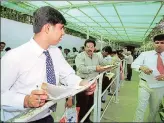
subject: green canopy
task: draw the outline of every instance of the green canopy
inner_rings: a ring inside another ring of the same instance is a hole
[[[164,5],[163,7],[164,2],[160,1],[148,1],[144,2],[140,0],[136,2],[128,1],[1,1],[1,5],[27,14],[32,15],[33,11],[42,6],[51,6],[59,10],[65,17],[68,23],[67,26],[68,28],[85,33],[87,33],[91,36],[101,39],[107,39],[113,42],[135,43],[139,43],[143,42],[153,29],[164,17]]]

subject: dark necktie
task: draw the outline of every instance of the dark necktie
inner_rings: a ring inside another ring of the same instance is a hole
[[[45,51],[43,52],[46,56],[46,70],[47,82],[51,84],[56,85],[56,80],[54,68],[53,63],[51,57],[49,53],[49,51]],[[57,103],[53,105],[52,105],[49,109],[53,111],[53,112],[57,110],[56,109]]]
[[[47,81],[48,83],[56,85],[56,80],[54,68],[52,60],[50,55],[48,51],[44,51],[44,53],[46,56],[46,73]]]

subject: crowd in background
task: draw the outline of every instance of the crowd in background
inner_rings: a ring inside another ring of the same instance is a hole
[[[103,66],[110,64],[115,64],[113,63],[119,62],[124,59],[126,59],[128,63],[127,64],[127,75],[126,79],[127,81],[131,81],[132,72],[131,65],[133,61],[133,57],[137,57],[135,56],[132,57],[131,51],[127,51],[127,49],[125,48],[121,50],[117,50],[113,49],[109,46],[107,46],[103,47],[102,51],[99,50],[95,48],[96,44],[97,43],[93,40],[87,39],[85,42],[84,46],[81,46],[79,52],[74,46],[71,53],[70,49],[66,48],[63,50],[62,46],[58,46],[58,47],[61,51],[64,57],[68,62],[69,64],[69,59],[73,59],[73,61],[74,65],[72,67],[81,78],[84,79],[90,78],[101,72],[105,71],[107,69],[103,69]],[[77,94],[77,106],[81,107],[81,109],[79,115],[79,120],[81,120],[86,113],[93,104],[93,95],[88,95],[90,96],[85,95],[83,91],[82,93]],[[112,79],[110,80],[104,74],[103,79],[102,90],[103,92],[110,83],[111,83]],[[6,42],[1,42],[1,56],[2,56],[8,51],[12,49],[10,47],[5,48],[6,44],[4,43]],[[109,96],[113,95],[114,89],[116,89],[112,87],[108,89],[108,94]],[[102,98],[102,103],[106,103],[105,102],[107,96],[107,92]],[[123,74],[120,74],[122,81],[124,78]],[[72,100],[72,97],[67,99],[68,101],[66,102],[71,102],[70,99]],[[85,120],[88,122],[90,122],[89,115],[87,119]],[[120,70],[122,71],[122,66],[121,64]],[[67,104],[70,105],[72,104]]]
[[[74,57],[74,58],[80,53],[84,51],[85,51],[84,46],[81,46],[79,52],[74,46],[72,49],[72,53],[70,49],[66,48],[63,50],[62,46],[58,46],[58,47],[61,51],[63,55],[66,59]],[[140,55],[140,51],[136,51],[132,54],[132,51],[127,52],[127,48],[125,46],[123,49],[119,50],[112,49],[112,54],[114,54],[118,56],[121,60],[125,58],[127,54],[128,55],[132,55],[133,58],[134,59],[135,59]],[[100,50],[95,48],[94,53],[97,53],[102,52]]]
[[[86,79],[91,78],[95,76],[101,72],[105,71],[106,69],[103,68],[103,66],[117,63],[117,62],[121,62],[120,69],[121,72],[120,73],[121,80],[127,79],[125,80],[130,81],[131,81],[132,73],[131,65],[133,61],[133,57],[135,56],[132,56],[131,51],[127,51],[126,47],[121,50],[117,50],[113,49],[112,48],[111,46],[107,46],[103,47],[101,51],[95,48],[96,47],[96,43],[94,40],[88,39],[87,39],[84,44],[84,46],[81,46],[80,50],[78,52],[77,50],[74,46],[72,49],[72,53],[71,54],[70,49],[65,48],[63,51],[63,47],[59,46],[58,47],[61,51],[63,55],[68,62],[69,64],[69,59],[73,59],[74,60],[73,63],[74,63],[73,68],[76,72],[82,79]],[[85,95],[85,91],[80,93],[76,95],[77,102],[77,106],[80,107],[79,118],[79,120],[81,120],[93,104],[93,95]],[[107,95],[112,96],[115,90],[116,86],[115,84],[109,88],[102,98],[102,103],[105,103],[107,96]],[[109,79],[104,73],[102,87],[102,92],[105,90],[107,86],[111,83],[112,79]],[[127,63],[127,77],[124,77],[123,72],[123,65],[121,61],[121,60],[126,59]],[[90,122],[89,115],[85,121],[86,122]]]

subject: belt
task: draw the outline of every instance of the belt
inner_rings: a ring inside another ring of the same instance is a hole
[[[146,82],[146,80],[141,78],[141,80],[142,80]]]

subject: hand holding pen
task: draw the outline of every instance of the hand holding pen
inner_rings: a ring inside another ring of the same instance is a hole
[[[36,85],[36,89],[32,91],[30,95],[26,95],[24,101],[24,107],[27,108],[35,108],[40,107],[44,105],[46,100],[48,99],[47,91],[42,89],[41,88],[40,90],[38,85]]]

